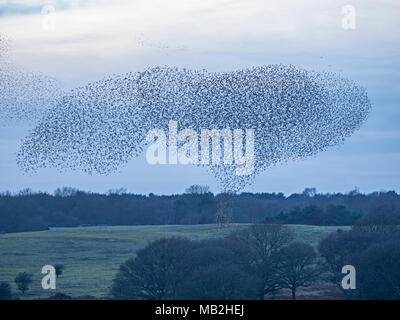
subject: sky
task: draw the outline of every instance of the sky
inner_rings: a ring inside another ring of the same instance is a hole
[[[370,116],[362,128],[340,146],[332,148],[313,157],[278,165],[267,170],[245,191],[258,192],[283,192],[287,194],[301,191],[307,187],[316,187],[319,192],[345,192],[358,187],[361,192],[388,190],[400,191],[400,108],[400,2],[396,0],[301,1],[225,0],[134,0],[18,1],[0,1],[0,33],[10,38],[12,63],[23,69],[48,75],[60,81],[65,92],[109,75],[142,70],[148,67],[162,65],[214,71],[229,71],[249,67],[279,63],[291,64],[311,70],[324,70],[338,73],[353,80],[366,89],[373,106]],[[16,191],[27,187],[50,192],[58,187],[70,186],[85,190],[105,192],[109,189],[123,187],[131,192],[165,194],[181,193],[192,184],[208,184],[214,192],[220,191],[214,179],[204,168],[183,165],[149,166],[143,156],[133,160],[110,175],[91,175],[78,171],[60,172],[52,168],[44,169],[35,174],[25,174],[20,171],[14,159],[21,140],[33,129],[34,123],[19,122],[0,126],[0,190]],[[344,13],[341,8],[350,4],[355,10],[355,29],[343,28]]]

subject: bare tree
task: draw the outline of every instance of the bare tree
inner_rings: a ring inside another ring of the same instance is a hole
[[[296,292],[299,287],[309,286],[316,282],[321,274],[321,270],[316,267],[316,260],[317,256],[315,251],[311,245],[299,242],[294,242],[281,250],[278,268],[277,278],[282,288],[287,288],[291,290],[293,300],[296,300]]]
[[[110,189],[107,191],[107,195],[109,196],[113,195],[117,195],[119,196],[127,194],[127,189],[125,188],[117,188],[115,189]]]
[[[186,193],[193,194],[205,194],[210,192],[210,187],[205,185],[193,185],[191,186],[185,190]]]
[[[278,280],[278,272],[277,268],[280,257],[280,251],[294,239],[294,232],[286,226],[278,224],[256,224],[258,225],[253,225],[247,229],[233,233],[232,236],[238,243],[247,247],[251,261],[249,263],[257,274],[262,278],[264,284],[263,287],[262,298],[267,294],[273,295],[281,288],[281,284]]]
[[[72,187],[64,187],[60,188],[57,188],[54,192],[54,196],[57,197],[70,197],[76,195],[78,192],[78,190]]]
[[[255,224],[244,230],[238,232],[233,235],[248,245],[254,253],[256,261],[266,261],[272,256],[278,253],[282,248],[290,243],[294,238],[294,233],[289,227],[279,224]]]

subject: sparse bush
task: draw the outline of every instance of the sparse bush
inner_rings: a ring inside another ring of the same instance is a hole
[[[57,278],[62,275],[65,268],[66,267],[62,264],[57,264],[54,266],[56,275]]]
[[[22,272],[18,274],[15,279],[15,282],[18,288],[22,293],[23,294],[28,290],[30,285],[33,281],[32,279],[33,275],[30,273],[24,272]]]

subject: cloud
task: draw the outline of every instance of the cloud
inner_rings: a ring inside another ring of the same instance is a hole
[[[0,5],[0,16],[13,15],[17,15],[17,14],[21,15],[28,14],[32,14],[40,12],[41,8],[41,6],[28,6],[15,3],[17,4]]]
[[[139,33],[145,34],[151,43],[168,43],[175,46],[179,44],[196,51],[210,51],[233,50],[245,52],[263,51],[276,52],[293,50],[302,51],[324,50],[339,53],[357,53],[363,55],[369,55],[380,52],[387,54],[400,51],[393,43],[399,43],[399,23],[396,13],[400,8],[398,1],[386,1],[387,6],[377,9],[373,1],[354,1],[358,19],[357,29],[350,31],[343,30],[341,26],[341,4],[333,1],[323,2],[312,0],[301,2],[272,0],[267,2],[262,0],[171,0],[121,1],[53,1],[57,16],[57,29],[51,33],[44,33],[41,27],[41,14],[37,9],[44,2],[38,1],[28,1],[28,5],[21,1],[7,2],[3,10],[27,12],[31,13],[18,17],[5,17],[0,23],[1,28],[32,47],[39,48],[53,46],[56,38],[59,46],[70,45],[69,51],[84,51],[105,49],[105,44],[116,51],[127,50],[135,51],[137,47],[132,38]],[[71,38],[77,39],[71,42]]]

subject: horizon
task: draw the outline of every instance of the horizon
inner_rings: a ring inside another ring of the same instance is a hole
[[[102,192],[81,189],[73,187],[64,186],[56,188],[52,191],[40,190],[34,190],[28,187],[16,191],[6,190],[0,190],[0,196],[15,196],[38,195],[42,194],[45,195],[56,196],[57,192],[67,189],[73,193],[67,196],[73,196],[77,193],[84,193],[90,195],[103,195],[107,196],[114,195],[131,195],[148,197],[151,196],[178,196],[188,194],[194,194],[198,195],[207,194],[211,194],[215,196],[227,194],[223,192],[217,192],[210,189],[209,191],[200,193],[194,192],[189,192],[187,189],[179,193],[169,193],[160,194],[151,192],[146,194],[142,193],[137,193],[131,192],[123,187],[109,190]],[[286,199],[294,195],[306,195],[311,198],[317,195],[324,196],[341,195],[350,196],[363,195],[368,196],[378,194],[394,193],[399,196],[400,194],[394,190],[377,190],[370,192],[362,192],[357,186],[349,191],[325,192],[319,192],[315,187],[308,187],[301,191],[290,193],[285,193],[280,191],[266,192],[261,191],[253,192],[244,191],[228,193],[234,196],[238,196],[247,194],[256,195],[264,194],[269,195],[278,195],[282,194]],[[306,193],[312,191],[312,195]],[[200,186],[204,188],[209,186]]]

